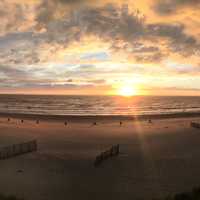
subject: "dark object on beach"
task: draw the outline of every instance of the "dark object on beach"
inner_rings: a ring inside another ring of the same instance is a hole
[[[122,126],[122,121],[120,121],[120,126]]]
[[[17,170],[18,173],[22,173],[24,171],[22,170]]]
[[[0,195],[0,200],[24,200],[20,198],[20,199],[14,196],[5,196],[1,194]]]
[[[178,193],[172,196],[169,196],[163,199],[164,200],[199,200],[200,198],[200,188],[195,188],[190,192],[188,192]],[[160,200],[162,199],[157,199]]]
[[[64,126],[67,126],[67,122],[63,123],[66,125]]]
[[[10,118],[8,118],[7,121],[10,121]]]
[[[119,153],[119,144],[112,146],[111,148],[106,151],[105,151],[101,153],[99,154],[101,155],[96,156],[94,163],[95,168],[96,167],[100,165],[103,161],[114,156],[117,156]]]
[[[200,129],[200,124],[199,123],[191,122],[190,126],[191,124],[191,127]]]
[[[39,124],[39,120],[36,120],[36,124]]]
[[[152,120],[150,119],[149,118],[148,123],[152,123]]]
[[[6,159],[19,155],[35,151],[37,151],[37,141],[35,140],[27,142],[26,143],[16,144],[1,148],[0,151],[0,160],[5,159]]]
[[[94,121],[93,125],[97,125],[96,121],[95,123]]]
[[[22,119],[21,122],[22,123],[25,121]]]

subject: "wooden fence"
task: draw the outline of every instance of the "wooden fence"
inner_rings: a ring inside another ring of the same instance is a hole
[[[37,151],[37,141],[35,140],[27,142],[26,143],[16,144],[5,147],[0,148],[0,160],[9,158],[19,155],[35,151]]]
[[[111,157],[116,156],[119,154],[119,145],[115,145],[113,146],[109,149],[108,150],[101,153],[99,154],[101,155],[96,156],[94,163],[94,166],[97,167],[99,165],[105,160]]]
[[[199,123],[191,122],[191,127],[195,128],[199,128],[200,130],[200,124]]]

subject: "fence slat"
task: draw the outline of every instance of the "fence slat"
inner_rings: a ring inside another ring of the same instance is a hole
[[[190,126],[191,124],[191,127],[195,128],[199,128],[200,130],[200,124],[199,123],[191,122]]]
[[[0,151],[0,160],[2,159],[6,159],[12,157],[23,154],[35,151],[37,151],[37,141],[35,140],[31,141],[25,143],[15,144],[5,147],[1,148]]]
[[[116,156],[119,154],[119,144],[112,146],[110,149],[103,152],[96,156],[94,163],[94,166],[97,167],[99,165],[105,160],[111,157]]]

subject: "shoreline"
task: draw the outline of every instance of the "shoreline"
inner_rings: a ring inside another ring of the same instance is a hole
[[[40,114],[33,114],[13,113],[0,113],[0,117],[13,118],[15,118],[20,119],[18,118],[33,120],[39,120],[50,121],[48,120],[57,121],[68,120],[72,121],[76,121],[81,122],[79,121],[98,120],[102,121],[107,120],[117,121],[120,120],[128,120],[126,121],[132,120],[136,121],[139,120],[139,121],[151,119],[161,119],[180,118],[191,118],[200,117],[200,112],[195,112],[197,113],[192,112],[190,113],[179,113],[163,114],[159,114],[139,115],[50,115],[44,114],[46,115]]]

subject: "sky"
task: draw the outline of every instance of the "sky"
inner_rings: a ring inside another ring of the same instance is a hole
[[[120,89],[130,87],[139,95],[200,95],[200,0],[28,0],[0,0],[0,93],[47,94],[72,94],[107,95],[119,94]]]

